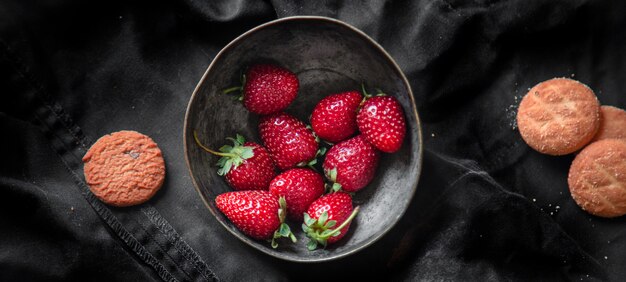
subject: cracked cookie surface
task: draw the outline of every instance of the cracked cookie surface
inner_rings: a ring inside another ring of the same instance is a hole
[[[571,165],[568,178],[568,183],[570,191],[574,200],[583,210],[600,217],[616,217],[626,214],[626,142],[616,139],[607,139],[595,142],[589,145],[578,154]]]
[[[119,131],[102,137],[95,142],[83,158],[85,179],[91,190],[99,199],[110,205],[123,207],[140,204],[150,199],[162,186],[165,176],[165,166],[162,154],[156,143],[150,137],[134,131]]]
[[[520,133],[525,142],[535,150],[545,154],[554,155],[565,155],[579,150],[592,140],[599,127],[600,104],[592,90],[585,85],[575,80],[564,78],[554,78],[540,83],[532,88],[522,100],[517,113],[517,122]]]

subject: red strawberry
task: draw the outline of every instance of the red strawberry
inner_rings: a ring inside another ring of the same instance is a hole
[[[334,243],[344,237],[348,230],[351,222],[358,212],[359,206],[353,210],[352,200],[349,194],[341,192],[335,192],[324,196],[318,199],[311,204],[307,212],[304,216],[304,222],[302,226],[304,232],[310,240],[306,247],[310,250],[316,249],[318,244],[324,247],[328,244]]]
[[[218,209],[242,232],[255,239],[262,240],[271,239],[271,244],[274,249],[278,246],[275,240],[281,237],[289,237],[294,243],[296,240],[288,225],[284,223],[286,212],[286,203],[283,197],[279,198],[268,191],[235,191],[218,195],[215,200]]]
[[[313,201],[320,197],[325,192],[323,176],[312,170],[304,168],[295,168],[286,171],[280,174],[271,181],[269,190],[275,195],[280,196],[284,196],[287,204],[287,213],[290,220],[302,222],[304,213]]]
[[[335,143],[345,140],[354,134],[357,130],[357,125],[356,120],[357,110],[363,97],[359,92],[355,91],[341,93],[331,95],[322,99],[314,108],[310,119],[313,130],[320,138],[330,142]]]
[[[298,76],[286,69],[275,65],[263,64],[259,64],[249,68],[243,78],[243,86],[234,87],[224,90],[224,93],[243,90],[242,96],[239,100],[243,100],[244,106],[251,112],[261,115],[275,113],[284,110],[296,97],[299,86]]]
[[[345,141],[340,142],[329,149],[323,164],[323,168],[327,178],[334,182],[333,187],[335,191],[340,188],[347,192],[355,192],[366,186],[373,178],[378,165],[380,154],[373,146],[366,141],[364,135],[359,135]]]
[[[313,165],[318,154],[324,153],[318,151],[318,143],[313,133],[305,124],[289,114],[283,113],[278,113],[262,117],[259,124],[259,130],[261,138],[278,167],[283,170],[297,166]]]
[[[357,122],[360,132],[366,137],[367,141],[383,152],[392,153],[400,149],[406,132],[406,124],[404,114],[402,108],[397,99],[391,96],[376,96],[367,99],[357,114]]]
[[[238,134],[236,139],[230,138],[226,138],[233,141],[233,146],[227,145],[220,148],[219,152],[214,151],[202,145],[197,136],[196,132],[194,132],[194,137],[198,145],[206,151],[210,153],[221,157],[217,164],[219,168],[217,172],[220,176],[226,176],[227,183],[235,190],[267,190],[270,182],[276,175],[274,163],[266,149],[258,144],[251,142],[245,142],[244,138]]]

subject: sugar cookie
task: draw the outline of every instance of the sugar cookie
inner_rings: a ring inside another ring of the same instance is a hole
[[[584,148],[575,158],[570,168],[568,179],[569,188],[572,196],[575,201],[583,210],[600,217],[616,217],[626,214],[626,142],[616,139],[605,139],[593,143]]]
[[[601,106],[600,122],[600,126],[594,138],[594,142],[595,141],[606,139],[626,139],[626,111],[612,106]]]
[[[590,88],[575,80],[564,78],[555,78],[540,83],[532,88],[522,100],[517,113],[517,123],[521,136],[528,145],[539,152],[551,155],[564,155],[577,151],[590,142],[596,133],[600,123],[599,119],[600,105],[594,93]]]

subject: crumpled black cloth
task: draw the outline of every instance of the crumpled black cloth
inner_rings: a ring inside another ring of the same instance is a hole
[[[515,109],[528,87],[552,77],[573,77],[591,86],[603,104],[625,108],[626,70],[626,1],[555,0],[397,1],[76,1],[37,1],[3,0],[0,7],[0,281],[176,281],[234,281],[331,280],[351,278],[398,280],[622,280],[626,275],[626,219],[603,219],[587,214],[577,207],[568,192],[566,177],[573,156],[553,157],[539,154],[524,144],[515,128]],[[192,186],[183,158],[182,139],[183,117],[190,94],[214,56],[228,42],[249,28],[279,17],[310,14],[334,17],[352,24],[378,41],[398,62],[411,83],[423,124],[425,147],[423,170],[415,198],[404,217],[385,237],[363,251],[332,263],[300,264],[277,260],[254,250],[232,236],[210,215]],[[83,182],[81,157],[98,136],[125,129],[136,130],[151,136],[162,147],[168,175],[163,189],[148,203],[134,208],[111,208],[95,199]]]

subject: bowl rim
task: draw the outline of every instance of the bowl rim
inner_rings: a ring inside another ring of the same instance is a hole
[[[364,249],[375,243],[387,234],[400,220],[406,212],[412,201],[417,189],[421,174],[423,162],[423,140],[421,124],[417,110],[415,100],[410,83],[399,66],[381,45],[365,33],[357,28],[347,23],[337,19],[321,16],[291,16],[273,20],[259,25],[241,34],[231,41],[221,49],[211,61],[209,65],[193,91],[188,103],[183,124],[183,137],[184,155],[185,161],[193,186],[208,210],[221,225],[233,235],[253,248],[273,257],[293,262],[308,263],[314,263],[331,261],[347,257]],[[285,256],[271,252],[266,248],[262,248],[254,244],[255,241],[242,234],[237,233],[223,222],[217,219],[218,215],[214,213],[201,191],[199,185],[196,181],[191,168],[187,143],[187,128],[191,106],[196,97],[208,74],[220,57],[240,41],[267,27],[278,24],[292,21],[323,21],[338,25],[348,29],[362,38],[383,54],[384,58],[391,64],[393,69],[398,73],[407,89],[412,107],[412,113],[416,119],[418,144],[417,176],[417,180],[408,199],[406,208],[392,220],[392,222],[377,236],[371,238],[358,245],[353,249],[334,255],[322,258],[306,259],[302,259]]]

